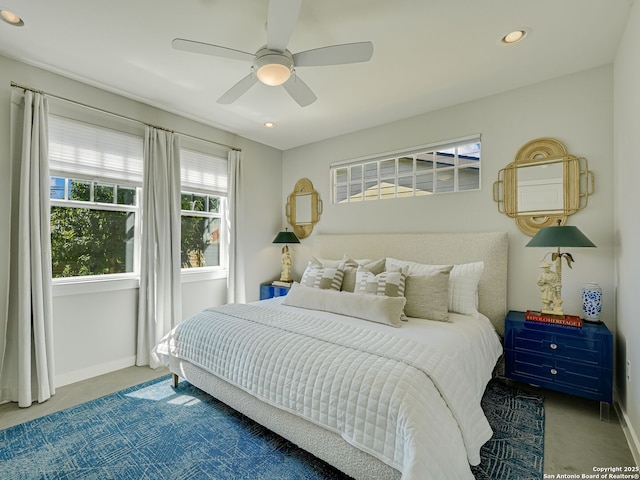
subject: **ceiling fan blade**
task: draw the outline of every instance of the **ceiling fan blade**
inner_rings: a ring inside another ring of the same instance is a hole
[[[249,90],[257,81],[257,77],[251,73],[239,81],[217,100],[217,103],[222,104],[230,104],[237,100],[241,96]]]
[[[304,51],[293,55],[294,63],[296,67],[301,66],[318,66],[333,65],[366,62],[370,60],[373,54],[373,46],[372,42],[359,42],[336,45]]]
[[[179,38],[177,38],[172,41],[172,47],[176,49],[196,53],[247,61],[253,61],[256,55],[249,53],[225,47]]]
[[[268,9],[267,28],[267,49],[284,52],[295,29],[301,6],[303,0],[270,0]]]
[[[312,91],[298,76],[294,74],[283,85],[286,90],[293,99],[302,107],[308,106],[309,105],[317,100],[316,95]]]

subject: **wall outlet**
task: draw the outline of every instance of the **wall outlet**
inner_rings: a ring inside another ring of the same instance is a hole
[[[627,359],[626,364],[626,376],[627,382],[630,382],[631,380],[630,367],[630,360]]]

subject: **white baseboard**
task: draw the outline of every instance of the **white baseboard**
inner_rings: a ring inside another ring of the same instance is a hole
[[[135,365],[135,356],[131,356],[113,361],[58,375],[55,376],[56,388],[60,387],[98,376]]]
[[[614,407],[618,416],[621,420],[621,425],[628,444],[635,462],[635,466],[640,466],[640,443],[639,438],[633,427],[629,421],[629,419],[625,411],[622,407],[619,402],[615,402]]]

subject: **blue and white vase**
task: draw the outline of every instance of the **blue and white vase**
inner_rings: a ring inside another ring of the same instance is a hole
[[[602,288],[596,283],[586,283],[582,289],[582,306],[585,320],[599,321],[602,304]]]

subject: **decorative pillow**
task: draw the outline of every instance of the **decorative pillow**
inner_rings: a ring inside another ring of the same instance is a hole
[[[449,274],[454,266],[445,266],[439,271],[432,274],[416,275],[410,275],[406,278],[404,295],[407,301],[406,302],[404,313],[410,317],[439,321],[448,321],[449,317],[448,305],[449,303]]]
[[[296,307],[331,312],[397,327],[401,326],[401,315],[406,301],[404,297],[392,297],[376,296],[346,292],[340,292],[329,290],[322,290],[293,283],[282,304]]]
[[[368,259],[363,259],[355,260],[353,264],[350,263],[346,265],[343,282],[342,290],[349,292],[355,292],[357,271],[359,266],[366,268],[370,272],[377,275],[383,272],[385,268],[385,258],[373,261]]]
[[[312,257],[309,263],[317,266],[324,267],[331,267],[336,268],[342,264],[346,266],[351,264],[355,264],[355,262],[345,255],[342,259],[338,260],[320,258],[313,256]]]
[[[304,272],[300,283],[306,286],[322,289],[340,290],[343,281],[345,264],[341,263],[334,267],[327,267],[319,266],[310,261]]]
[[[449,298],[448,311],[463,314],[472,314],[477,312],[477,288],[484,269],[484,261],[454,265],[449,275]],[[429,265],[395,259],[387,257],[386,261],[387,269],[393,268],[408,267],[408,275],[413,275],[430,274],[439,270],[446,265]]]
[[[385,259],[383,258],[378,260],[362,259],[357,259],[355,260],[346,255],[340,260],[335,260],[312,257],[311,263],[323,267],[337,267],[340,263],[344,263],[344,275],[341,289],[345,291],[352,292],[355,290],[356,274],[358,266],[363,266],[368,270],[375,274],[379,274],[385,270]]]
[[[362,293],[392,297],[404,297],[405,284],[407,272],[407,268],[402,268],[397,271],[386,271],[376,274],[359,265],[356,274],[355,293]]]

